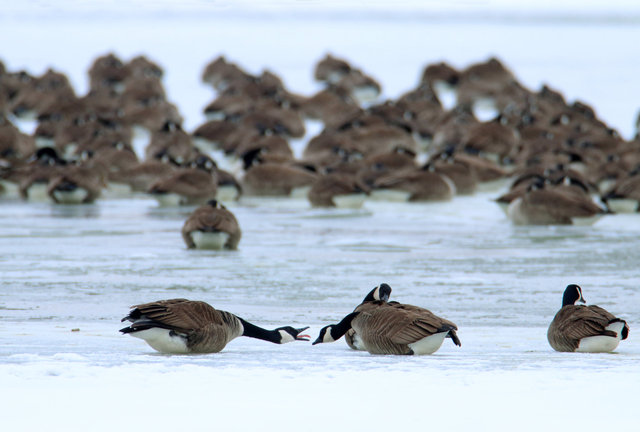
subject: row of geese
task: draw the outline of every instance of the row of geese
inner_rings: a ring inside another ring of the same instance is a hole
[[[439,201],[505,185],[511,179],[509,191],[496,199],[514,224],[552,224],[591,223],[607,213],[637,211],[640,200],[640,137],[628,142],[598,117],[592,108],[581,102],[567,103],[561,93],[545,85],[538,91],[527,90],[496,57],[458,70],[446,63],[434,63],[425,67],[417,87],[393,100],[378,101],[382,88],[373,77],[344,60],[328,55],[316,64],[313,75],[324,88],[309,97],[290,92],[279,77],[268,69],[255,76],[220,56],[206,66],[201,79],[215,90],[216,98],[203,109],[208,120],[188,134],[177,106],[166,99],[162,68],[142,55],[125,63],[112,53],[96,59],[89,69],[90,91],[79,98],[65,75],[52,69],[37,78],[24,71],[8,71],[0,61],[0,192],[15,188],[23,198],[47,197],[57,203],[92,203],[106,189],[140,192],[155,197],[163,205],[205,205],[212,200],[226,203],[244,195],[306,196],[314,207],[360,207],[366,198],[399,201]],[[308,140],[301,156],[295,156],[290,143],[305,137],[307,120],[322,121],[323,131]],[[12,122],[34,117],[38,124],[33,135],[24,134]],[[149,138],[141,161],[132,146],[141,130]],[[449,108],[443,101],[454,100]]]
[[[205,302],[182,299],[171,299],[136,305],[123,320],[131,323],[119,331],[143,340],[157,351],[170,354],[209,353],[219,352],[232,340],[240,336],[246,336],[280,344],[296,341],[309,341],[310,337],[302,333],[309,327],[299,328],[286,326],[268,330],[253,324],[229,312],[218,310]],[[425,355],[435,353],[448,337],[457,346],[462,346],[457,334],[458,327],[452,322],[438,316],[422,307],[390,301],[391,287],[384,283],[373,289],[355,309],[336,324],[327,325],[321,329],[313,345],[337,341],[344,336],[349,348],[366,351],[372,354]],[[615,351],[620,341],[628,337],[629,325],[597,305],[579,305],[575,303],[585,303],[581,287],[571,283],[564,291],[562,307],[555,316],[548,329],[547,336],[549,344],[555,351],[601,353]]]

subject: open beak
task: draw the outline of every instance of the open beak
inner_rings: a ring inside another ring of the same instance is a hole
[[[305,334],[299,334],[296,336],[296,340],[307,341],[311,340],[310,339],[310,336]],[[304,331],[310,327],[303,327],[305,328],[296,329],[297,332],[300,333]]]

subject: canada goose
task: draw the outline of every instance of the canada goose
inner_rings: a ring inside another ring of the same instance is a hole
[[[287,163],[272,163],[269,162],[252,166],[247,170],[242,181],[243,189],[247,195],[278,196],[298,195],[304,193],[305,197],[317,177],[317,174],[309,170]]]
[[[62,168],[57,175],[52,176],[48,182],[47,193],[52,200],[56,203],[63,204],[70,204],[91,203],[100,196],[102,189],[106,186],[105,181],[106,172],[95,166],[89,167],[74,165],[70,165]]]
[[[618,345],[620,341],[626,339],[629,333],[629,327],[625,321],[616,317],[599,306],[593,305],[589,306],[575,305],[576,302],[585,303],[580,285],[569,284],[564,291],[562,307],[555,316],[548,329],[547,337],[550,344],[554,350],[564,352],[590,352],[597,353],[613,351]]]
[[[640,207],[640,170],[634,170],[631,174],[617,181],[602,197],[603,202],[605,202],[610,209],[616,212],[625,213],[637,212]]]
[[[195,205],[202,204],[212,199],[216,199],[217,189],[217,169],[215,164],[211,159],[201,154],[188,168],[182,168],[177,170],[166,178],[158,180],[149,187],[148,191],[162,206],[191,205]]]
[[[580,195],[576,193],[567,193],[552,187],[547,187],[544,181],[538,180],[531,184],[522,196],[513,200],[507,210],[507,216],[515,225],[555,225],[559,224],[568,225],[574,224],[581,225],[588,225],[594,223],[607,212],[598,206],[588,195]]]
[[[373,308],[367,307],[366,311],[356,311],[348,315],[339,323],[323,327],[313,344],[332,342],[339,339],[351,328],[359,335],[361,346],[371,354],[394,354],[417,355],[431,354],[438,350],[446,337],[450,337],[455,345],[461,345],[456,333],[457,328],[455,324],[445,319],[438,317],[428,310],[420,307],[392,302],[387,303],[379,301],[378,307]]]
[[[372,188],[371,195],[372,199],[398,201],[446,201],[451,200],[456,191],[456,186],[449,178],[434,171],[431,165],[428,164],[419,169],[405,169],[388,174],[375,179]]]
[[[382,283],[367,294],[360,305],[355,308],[353,312],[364,312],[378,307],[382,303],[388,302],[392,289],[388,284]],[[345,341],[349,347],[355,350],[365,350],[361,340],[353,328],[350,328],[344,336],[345,337]]]
[[[211,200],[206,204],[196,209],[185,222],[182,228],[182,236],[188,248],[207,249],[221,250],[222,249],[236,249],[241,237],[241,231],[237,221],[234,215],[216,200]]]
[[[308,342],[309,336],[299,334],[309,327],[297,329],[289,326],[269,330],[256,326],[229,312],[214,309],[211,305],[201,301],[192,301],[185,299],[168,299],[133,306],[131,311],[122,321],[131,321],[130,325],[119,331],[144,340],[154,349],[163,353],[176,354],[220,352],[230,341],[240,336],[252,337],[279,344],[300,340]]]
[[[361,208],[368,193],[369,188],[357,179],[355,175],[339,173],[329,173],[319,178],[312,186],[308,194],[308,198],[313,207]]]

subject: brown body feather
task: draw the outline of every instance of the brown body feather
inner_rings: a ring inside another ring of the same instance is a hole
[[[237,220],[233,214],[223,206],[206,204],[200,207],[193,212],[185,222],[182,229],[182,236],[188,248],[196,248],[191,235],[192,231],[213,232],[223,232],[230,235],[225,245],[226,249],[236,249],[241,237],[241,231]]]
[[[550,344],[556,351],[573,352],[577,350],[581,339],[594,336],[603,336],[616,337],[616,332],[604,329],[610,324],[619,321],[624,322],[625,330],[622,331],[622,339],[626,339],[629,330],[627,324],[623,321],[599,306],[566,305],[562,307],[555,316],[548,330],[547,337]]]

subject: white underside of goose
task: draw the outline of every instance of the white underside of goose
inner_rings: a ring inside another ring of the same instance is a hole
[[[337,208],[357,209],[361,208],[366,198],[366,194],[347,194],[345,195],[336,195],[332,198],[333,202]]]
[[[482,182],[478,182],[477,187],[477,192],[496,192],[501,190],[505,188],[509,181],[509,179],[503,178]]]
[[[603,214],[596,214],[596,215],[589,217],[576,217],[572,218],[572,224],[578,226],[590,226],[592,225],[602,218]]]
[[[41,202],[44,201],[49,201],[49,198],[47,190],[47,183],[33,183],[28,189],[28,200],[31,201]]]
[[[128,197],[133,194],[133,190],[129,184],[112,182],[109,182],[107,187],[105,191],[105,197],[116,198]]]
[[[366,351],[366,349],[360,336],[356,333],[354,333],[352,339],[352,343],[353,345],[357,350]]]
[[[182,205],[183,201],[183,197],[177,194],[171,193],[164,193],[162,194],[153,194],[153,196],[157,201],[161,207],[173,207]]]
[[[216,150],[220,148],[220,141],[210,140],[200,137],[194,137],[193,140],[194,145],[201,151],[205,153]]]
[[[19,193],[19,188],[17,184],[9,181],[4,180],[0,180],[0,187],[1,195],[6,198],[18,198],[20,194]]]
[[[639,207],[639,203],[637,200],[629,199],[610,199],[606,201],[608,206],[614,213],[635,213]]]
[[[129,333],[131,336],[142,339],[154,349],[159,352],[171,354],[182,354],[190,352],[187,347],[185,338],[167,329],[157,328],[152,328],[145,330]]]
[[[78,204],[82,203],[87,198],[88,194],[87,190],[83,188],[77,188],[72,191],[66,191],[54,190],[53,195],[58,203],[63,204]]]
[[[216,200],[222,202],[237,201],[239,194],[238,188],[232,185],[224,185],[222,186],[218,186],[216,196]]]
[[[297,187],[292,189],[290,193],[290,197],[293,198],[302,198],[306,199],[311,188],[311,186],[304,186],[300,187]]]
[[[412,350],[415,355],[426,355],[431,354],[437,351],[441,346],[449,331],[434,334],[426,337],[414,343],[408,345]]]
[[[407,202],[411,196],[410,192],[394,189],[377,189],[372,191],[371,190],[370,199],[377,201],[402,202]]]
[[[193,241],[197,249],[202,249],[219,250],[223,249],[229,238],[229,234],[224,232],[214,232],[192,231],[190,234]]]
[[[597,336],[587,337],[580,340],[579,346],[576,352],[597,353],[611,352],[617,348],[621,339],[621,333],[624,326],[624,322],[616,322],[607,326],[605,329],[616,332],[617,336],[616,337],[604,336]]]

